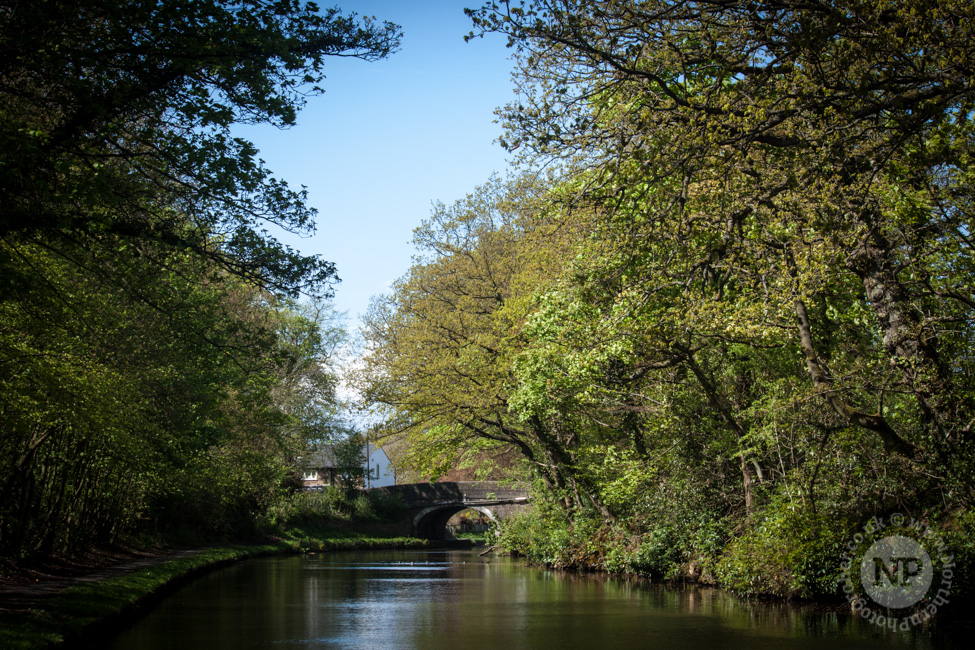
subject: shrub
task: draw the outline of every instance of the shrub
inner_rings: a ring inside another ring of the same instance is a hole
[[[770,505],[759,522],[728,544],[714,568],[715,577],[722,586],[742,595],[771,595],[790,598],[805,598],[835,594],[845,543],[851,529],[848,522],[810,512],[800,507],[788,504],[779,506]]]

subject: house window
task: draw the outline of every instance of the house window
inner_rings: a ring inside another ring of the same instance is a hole
[[[307,481],[317,480],[318,476],[317,471],[313,470],[304,472],[303,479]]]

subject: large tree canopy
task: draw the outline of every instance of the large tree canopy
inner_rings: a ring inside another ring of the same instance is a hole
[[[303,193],[272,177],[250,143],[232,136],[233,124],[263,122],[287,128],[309,94],[319,93],[328,56],[384,57],[398,46],[399,27],[292,0],[122,2],[99,0],[72,2],[22,0],[0,4],[0,556],[21,557],[80,551],[133,533],[183,527],[213,535],[251,530],[284,493],[306,441],[328,437],[338,422],[337,378],[332,353],[343,335],[326,303],[298,304],[295,295],[327,296],[336,277],[332,264],[281,245],[268,232],[271,226],[302,234],[312,233],[314,213]]]
[[[378,313],[370,371],[376,387],[419,386],[384,402],[425,440],[465,445],[453,429],[424,425],[430,393],[464,409],[459,425],[490,417],[519,435],[506,441],[524,452],[554,506],[510,527],[515,549],[548,561],[666,573],[701,566],[741,590],[806,595],[833,591],[844,525],[879,513],[910,512],[963,531],[975,498],[975,367],[971,353],[975,330],[972,199],[975,90],[975,10],[964,2],[812,2],[511,0],[470,11],[477,34],[507,34],[519,60],[517,99],[500,110],[508,149],[552,173],[524,211],[516,208],[503,251],[493,231],[462,227],[488,217],[494,203],[469,201],[446,234],[463,233],[463,248],[439,247],[436,255],[418,262]],[[466,268],[475,259],[479,268],[513,270],[497,301]]]
[[[366,354],[357,380],[365,399],[388,414],[387,429],[409,435],[412,458],[432,476],[440,475],[456,461],[458,450],[500,443],[514,445],[532,457],[531,435],[508,415],[507,384],[512,347],[516,349],[519,317],[516,283],[526,264],[520,245],[520,219],[530,208],[533,188],[531,182],[506,184],[496,178],[453,206],[438,205],[432,217],[414,231],[414,242],[422,254],[408,274],[396,282],[393,295],[374,300],[365,319]]]
[[[115,236],[135,247],[147,239],[185,248],[218,261],[225,269],[279,291],[320,290],[335,276],[332,264],[299,253],[275,241],[265,229],[268,223],[299,234],[313,231],[314,210],[305,205],[305,194],[270,176],[250,143],[230,135],[234,123],[268,122],[280,126],[292,125],[306,95],[319,92],[327,56],[384,57],[398,46],[399,31],[395,25],[341,15],[336,8],[320,12],[315,4],[296,0],[235,2],[174,0],[165,2],[38,2],[22,0],[0,4],[0,191],[3,197],[0,237],[15,235],[47,241],[69,238]]]
[[[862,303],[872,311],[886,354],[917,402],[930,444],[943,454],[970,434],[973,413],[970,392],[957,386],[958,372],[951,360],[970,342],[972,295],[971,239],[972,109],[975,98],[971,4],[922,2],[774,3],[702,2],[547,2],[493,3],[472,14],[479,29],[506,32],[522,57],[524,83],[519,101],[503,109],[511,143],[585,169],[585,197],[610,209],[638,210],[668,233],[694,241],[683,282],[709,289],[724,302],[736,288],[754,300],[753,327],[793,320],[812,380],[842,417],[881,436],[887,448],[910,456],[912,448],[879,412],[865,412],[842,397],[816,348],[817,323],[807,308],[825,292],[852,277],[860,283]]]

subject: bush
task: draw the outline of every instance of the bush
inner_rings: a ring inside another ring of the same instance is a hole
[[[351,502],[351,513],[354,520],[374,520],[378,518],[373,507],[373,503],[369,497],[363,494],[354,497]]]
[[[297,526],[327,526],[331,524],[358,522],[394,522],[406,515],[406,507],[400,495],[390,495],[377,491],[347,491],[334,486],[329,486],[320,492],[297,492],[283,499],[269,508],[264,521],[265,531],[282,530]]]
[[[975,595],[975,510],[969,509],[962,509],[953,513],[945,520],[932,527],[944,542],[947,548],[947,554],[953,563],[952,570],[952,582],[950,588],[953,602],[963,602],[970,601]]]
[[[574,540],[575,527],[574,522],[564,517],[560,518],[547,516],[543,508],[533,508],[522,512],[512,514],[499,524],[497,544],[504,552],[523,556],[533,561],[557,568],[569,568],[575,566],[573,559],[577,554],[573,552],[577,544]]]
[[[371,510],[378,519],[391,522],[399,520],[407,515],[408,510],[402,496],[398,494],[389,494],[385,492],[374,490],[367,492],[370,503]]]
[[[616,543],[608,548],[604,562],[607,570],[614,573],[631,573],[646,576],[653,576],[673,578],[678,577],[684,554],[680,540],[674,529],[661,527],[628,539],[622,535],[617,536]]]
[[[851,527],[848,522],[808,511],[798,506],[788,504],[779,506],[770,505],[758,523],[728,544],[714,568],[715,577],[721,585],[741,595],[771,595],[789,598],[806,598],[835,594],[840,572],[840,566]]]
[[[531,509],[510,516],[499,524],[497,544],[503,551],[523,556],[551,567],[590,570],[604,570],[611,573],[625,573],[671,579],[701,576],[702,567],[709,566],[722,548],[728,535],[726,520],[708,515],[686,516],[662,525],[651,526],[647,521],[608,523],[594,512],[578,512],[570,516],[557,506],[537,500]]]

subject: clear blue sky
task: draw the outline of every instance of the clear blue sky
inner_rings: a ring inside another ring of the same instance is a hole
[[[336,288],[336,309],[348,312],[352,322],[365,311],[372,295],[386,292],[389,284],[408,270],[413,250],[409,243],[413,229],[429,215],[432,201],[455,202],[486,181],[492,173],[505,171],[507,154],[494,141],[501,133],[493,110],[513,98],[510,53],[503,38],[495,35],[465,43],[463,37],[472,28],[463,8],[480,6],[479,0],[335,0],[344,13],[351,12],[401,24],[404,34],[401,49],[386,60],[370,63],[355,59],[334,58],[327,63],[324,95],[313,97],[298,117],[298,126],[284,131],[266,127],[242,128],[237,132],[255,143],[271,171],[294,187],[308,186],[311,205],[319,210],[317,235],[309,239],[281,238],[305,254],[319,254],[336,264],[342,281]]]

